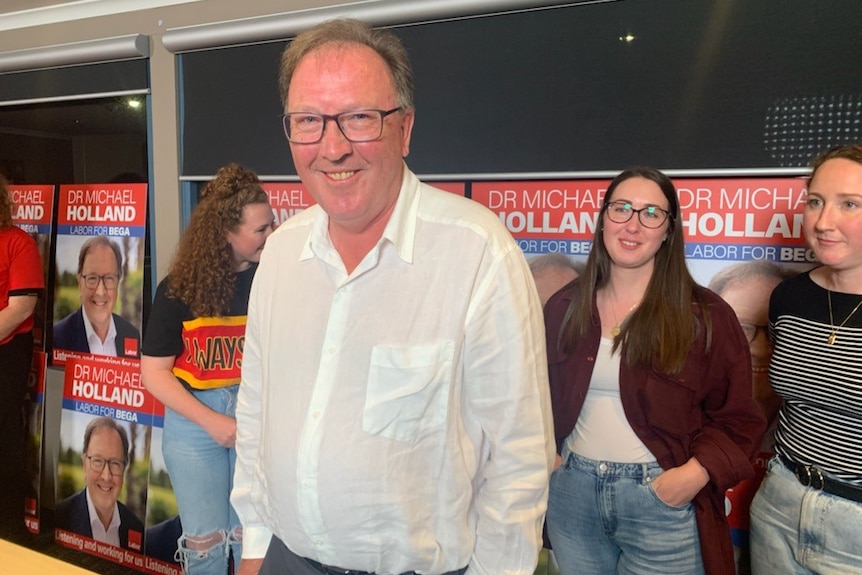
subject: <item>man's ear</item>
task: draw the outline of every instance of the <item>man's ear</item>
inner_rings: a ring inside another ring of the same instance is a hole
[[[407,157],[409,154],[409,149],[413,126],[415,119],[415,110],[410,109],[402,113],[401,124],[402,149],[401,151],[402,157]]]

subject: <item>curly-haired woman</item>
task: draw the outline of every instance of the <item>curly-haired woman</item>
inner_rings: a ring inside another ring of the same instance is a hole
[[[229,502],[235,458],[234,446],[236,427],[234,412],[239,382],[249,291],[266,238],[272,233],[274,220],[268,197],[254,173],[233,163],[220,169],[213,181],[209,182],[182,238],[167,277],[159,284],[144,336],[142,351],[142,376],[145,387],[166,406],[162,449],[178,504],[183,531],[177,555],[187,575],[227,573],[230,549],[239,558],[241,539],[240,523]]]

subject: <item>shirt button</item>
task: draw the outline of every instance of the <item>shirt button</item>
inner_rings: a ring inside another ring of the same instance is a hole
[[[316,539],[315,542],[315,544],[319,546],[323,545],[323,540],[319,539]]]
[[[310,482],[306,480],[305,480],[301,482],[301,484],[302,488],[306,488],[306,489],[310,487]]]
[[[319,411],[314,411],[312,414],[313,418],[316,420],[320,418],[321,414]]]
[[[336,352],[337,351],[335,346],[332,346],[328,348],[328,352],[330,355],[334,355]]]

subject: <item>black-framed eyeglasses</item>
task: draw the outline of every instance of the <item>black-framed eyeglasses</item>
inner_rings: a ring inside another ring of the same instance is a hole
[[[402,109],[400,106],[389,110],[359,110],[346,112],[335,115],[327,115],[303,112],[288,113],[281,116],[284,132],[288,140],[293,143],[306,144],[313,144],[318,142],[322,139],[327,121],[333,120],[347,140],[354,143],[370,142],[378,139],[382,136],[383,122],[384,118]]]
[[[746,322],[739,322],[742,328],[748,342],[751,343],[756,339],[759,332],[762,331],[764,335],[768,337],[768,325],[759,325],[753,324]]]
[[[626,223],[632,218],[633,214],[637,213],[640,223],[646,227],[651,228],[658,228],[671,216],[668,211],[656,206],[649,205],[639,209],[634,208],[629,202],[621,201],[615,201],[606,204],[605,209],[610,220],[615,223]]]
[[[92,470],[97,473],[102,473],[107,463],[110,474],[114,476],[119,476],[123,475],[126,465],[126,461],[119,459],[106,459],[93,456],[85,455]]]
[[[103,275],[91,274],[79,276],[84,280],[84,285],[89,289],[96,290],[100,282],[104,284],[106,290],[113,290],[117,289],[120,275],[114,274],[107,274]]]

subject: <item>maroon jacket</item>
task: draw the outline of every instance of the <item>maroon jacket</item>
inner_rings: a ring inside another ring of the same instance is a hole
[[[629,424],[664,469],[682,465],[693,455],[707,470],[711,480],[693,499],[706,575],[734,574],[733,553],[724,508],[724,492],[754,474],[750,460],[759,445],[765,429],[765,420],[752,397],[749,347],[734,312],[718,295],[698,286],[699,297],[708,305],[712,326],[712,344],[708,353],[704,352],[705,333],[699,333],[681,373],[669,376],[654,369],[632,368],[621,362],[620,379],[621,399]],[[563,354],[558,343],[562,322],[570,302],[579,285],[577,280],[550,298],[545,308],[545,316],[550,386],[558,452],[574,428],[588,389],[601,337],[600,319],[594,300],[590,330],[571,355]],[[693,312],[700,318],[700,308],[693,303]]]

